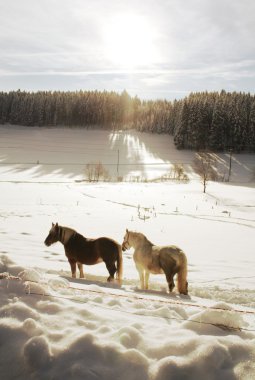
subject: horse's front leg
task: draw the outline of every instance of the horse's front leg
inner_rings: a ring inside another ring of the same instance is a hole
[[[145,271],[145,289],[148,290],[148,286],[150,273],[147,271]]]
[[[140,282],[140,286],[143,291],[145,289],[144,276],[144,271],[142,270],[139,271]]]
[[[145,289],[144,276],[144,270],[141,266],[137,265],[136,266],[137,270],[139,274],[140,282],[140,287],[143,291]]]
[[[76,278],[76,261],[74,259],[70,258],[68,258],[69,263],[71,268],[72,278]]]
[[[80,274],[80,278],[84,278],[85,276],[84,275],[83,268],[83,264],[79,263],[77,263]]]

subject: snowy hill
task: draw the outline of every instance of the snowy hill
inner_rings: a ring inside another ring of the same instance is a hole
[[[209,183],[207,194],[202,194],[202,186],[192,168],[194,152],[176,151],[170,136],[140,134],[133,132],[117,132],[59,128],[31,128],[2,126],[0,130],[0,189],[1,193],[0,214],[1,219],[0,282],[1,299],[0,312],[0,368],[4,379],[65,379],[149,379],[154,380],[177,379],[251,379],[255,377],[254,269],[255,259],[254,253],[255,203],[254,180],[255,155],[233,155],[230,182]],[[189,296],[168,293],[164,275],[150,275],[150,291],[140,292],[138,277],[132,258],[132,249],[124,254],[124,279],[122,287],[104,282],[108,273],[103,263],[84,268],[87,280],[70,280],[70,269],[61,243],[46,248],[43,243],[52,221],[72,227],[87,237],[110,236],[121,243],[126,228],[142,232],[157,245],[176,244],[186,252],[188,259]],[[100,161],[106,166],[112,177],[122,177],[128,182],[109,182],[89,183],[83,181],[86,163]],[[190,183],[179,183],[175,181],[153,182],[170,171],[174,163],[182,164],[190,178]],[[229,168],[229,155],[218,155],[219,170],[227,176]],[[143,178],[148,182],[139,182]]]
[[[175,148],[172,137],[168,135],[159,135],[129,131],[88,130],[80,128],[48,128],[4,126],[0,126],[0,146],[1,150],[0,157],[1,180],[20,180],[36,178],[52,180],[84,179],[85,175],[86,164],[93,162],[101,162],[109,172],[113,181],[119,176],[125,180],[155,180],[165,175],[169,175],[175,164],[183,165],[185,171],[190,179],[197,179],[192,167],[195,156],[193,151],[180,151]],[[232,157],[230,182],[247,183],[254,182],[255,158],[254,154],[234,154]],[[229,176],[229,154],[215,154],[219,175],[226,180]]]

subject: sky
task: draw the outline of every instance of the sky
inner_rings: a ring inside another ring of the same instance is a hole
[[[139,0],[35,0],[0,0],[0,91],[8,91],[20,89],[29,91],[50,90],[72,91],[79,90],[103,90],[122,92],[125,88],[132,97],[136,95],[142,99],[168,99],[183,98],[191,92],[202,91],[241,91],[254,93],[255,83],[255,0]]]

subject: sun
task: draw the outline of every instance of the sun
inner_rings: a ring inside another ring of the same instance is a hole
[[[125,14],[119,14],[112,17],[104,31],[105,51],[106,56],[112,63],[117,65],[121,68],[133,69],[137,68],[145,67],[152,64],[158,60],[158,53],[156,47],[156,33],[154,29],[147,19],[141,16],[129,13]]]

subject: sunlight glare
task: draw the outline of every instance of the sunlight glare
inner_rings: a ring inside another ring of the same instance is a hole
[[[133,69],[150,64],[153,64],[158,58],[158,53],[156,47],[156,33],[154,29],[144,17],[132,14],[120,14],[111,19],[104,32],[105,46],[107,58],[113,63],[118,65],[122,68]]]

